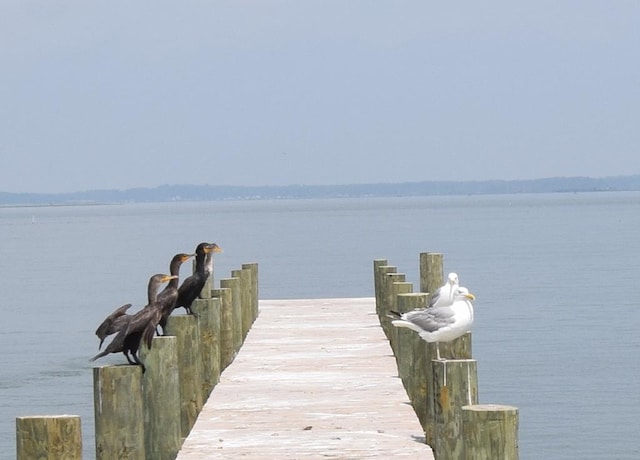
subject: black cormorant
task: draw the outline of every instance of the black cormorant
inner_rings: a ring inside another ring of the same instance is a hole
[[[194,254],[179,253],[173,257],[170,263],[170,274],[175,276],[157,296],[157,302],[162,314],[159,323],[163,330],[169,317],[175,306],[178,296],[179,273],[181,265],[190,258],[194,256]]]
[[[104,351],[91,358],[92,361],[112,353],[122,352],[130,364],[140,364],[144,373],[145,368],[138,356],[140,344],[143,340],[150,349],[151,341],[155,333],[156,328],[161,316],[161,312],[158,307],[157,298],[157,293],[159,286],[163,283],[175,278],[175,275],[157,274],[150,278],[148,286],[148,293],[150,301],[143,309],[132,315],[126,315],[129,319],[120,323],[117,334]]]
[[[192,303],[198,296],[202,290],[206,282],[208,277],[211,273],[211,259],[214,253],[219,253],[223,250],[215,243],[210,243],[202,242],[196,248],[196,266],[193,274],[184,280],[178,291],[178,298],[173,309],[180,307],[184,307],[188,314],[192,314],[191,307]]]

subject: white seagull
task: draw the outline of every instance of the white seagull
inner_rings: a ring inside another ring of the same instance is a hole
[[[396,327],[405,327],[417,332],[424,341],[431,343],[436,342],[437,359],[440,361],[439,342],[449,342],[463,335],[470,330],[474,317],[474,313],[471,301],[476,299],[465,287],[457,287],[453,292],[453,303],[448,306],[430,306],[426,308],[413,310],[402,314],[391,310],[389,317],[393,319],[392,324]]]
[[[428,307],[442,307],[451,305],[454,301],[454,292],[459,286],[458,275],[454,272],[448,273],[447,281],[433,293],[429,301]]]

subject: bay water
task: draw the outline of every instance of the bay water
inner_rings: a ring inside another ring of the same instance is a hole
[[[168,271],[169,260],[176,252],[192,252],[199,241],[217,242],[225,251],[215,257],[215,285],[244,263],[258,262],[261,299],[352,297],[373,296],[373,260],[381,258],[398,267],[418,289],[420,252],[443,252],[446,272],[456,270],[462,283],[476,295],[473,353],[478,362],[479,402],[516,405],[520,415],[520,459],[640,459],[640,433],[636,416],[640,411],[640,193],[612,193],[282,200],[0,208],[0,279],[3,287],[0,305],[0,458],[15,458],[15,417],[29,415],[77,414],[82,417],[85,458],[94,458],[91,356],[97,352],[96,327],[107,314],[124,303],[134,303],[134,310],[146,303],[146,284],[152,274]],[[121,354],[102,359],[98,364],[125,362]],[[191,270],[188,265],[181,270],[182,278]]]

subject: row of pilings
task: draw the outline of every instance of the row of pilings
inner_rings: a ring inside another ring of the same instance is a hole
[[[436,459],[518,460],[518,411],[516,407],[498,404],[478,404],[477,362],[472,357],[471,332],[451,342],[440,344],[441,361],[436,359],[436,346],[421,339],[417,333],[409,329],[393,327],[387,314],[392,310],[402,313],[427,307],[430,295],[444,283],[443,255],[439,253],[421,253],[419,259],[419,290],[415,291],[412,283],[406,281],[406,275],[383,259],[373,261],[376,304],[376,312],[396,358],[399,374],[415,412],[424,430],[426,443],[432,447]]]
[[[233,361],[258,314],[258,263],[249,263],[231,272],[231,277],[219,280],[219,288],[213,288],[212,276],[192,306],[193,315],[175,314],[168,318],[165,335],[154,337],[151,348],[141,347],[141,359],[145,363],[146,371],[135,365],[107,365],[93,368],[94,406],[96,459],[161,460],[174,459],[209,395],[219,381],[221,374]],[[16,421],[17,459],[82,459],[81,421],[79,416],[69,415],[17,417]]]

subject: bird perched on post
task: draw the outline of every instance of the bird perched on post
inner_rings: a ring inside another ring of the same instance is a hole
[[[448,274],[447,280],[444,285],[440,287],[431,295],[428,306],[431,307],[435,306],[437,307],[451,305],[454,300],[454,293],[458,286],[459,286],[459,282],[457,273],[453,272]]]
[[[185,279],[178,289],[178,298],[173,309],[183,306],[188,314],[193,314],[191,310],[191,306],[193,302],[198,296],[202,290],[211,272],[211,268],[206,268],[211,266],[213,253],[219,253],[223,250],[215,243],[210,243],[202,242],[196,247],[195,256],[196,266],[193,274]]]
[[[179,253],[173,257],[170,263],[170,274],[176,277],[169,281],[167,285],[157,296],[157,302],[161,312],[161,317],[159,324],[163,329],[169,316],[174,309],[178,296],[179,273],[181,265],[196,254],[191,254]]]
[[[160,285],[176,277],[174,275],[156,274],[149,279],[148,290],[150,301],[143,309],[132,315],[121,315],[116,318],[129,318],[127,319],[119,319],[116,330],[113,326],[107,329],[117,334],[109,344],[106,349],[90,359],[92,361],[112,353],[122,352],[130,364],[137,364],[141,366],[144,373],[145,368],[138,355],[140,345],[143,341],[150,349],[152,339],[155,333],[157,325],[161,317],[161,311],[158,307],[157,300],[157,292]],[[104,324],[104,321],[96,332],[100,331]],[[106,321],[114,314],[110,314]]]
[[[392,324],[396,327],[405,327],[417,332],[424,341],[431,343],[436,342],[436,349],[437,359],[440,361],[439,342],[448,342],[460,337],[470,330],[475,316],[471,302],[476,297],[464,287],[457,287],[453,292],[453,302],[447,306],[439,306],[433,305],[423,309],[417,309],[401,314],[395,311],[390,311],[389,317],[393,319]]]

